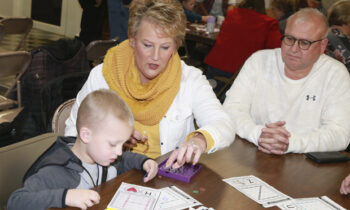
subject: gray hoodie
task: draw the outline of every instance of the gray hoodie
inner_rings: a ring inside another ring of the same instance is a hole
[[[79,188],[91,188],[99,184],[102,182],[113,178],[117,175],[121,174],[134,168],[140,170],[142,170],[143,163],[148,159],[146,156],[129,152],[125,152],[114,162],[108,168],[96,165],[97,171],[95,175],[87,170],[85,166],[78,157],[73,154],[71,147],[74,143],[76,139],[75,137],[58,137],[57,141],[39,157],[26,173],[24,177],[24,186],[11,194],[7,206],[9,210],[16,209],[47,209],[53,207],[64,208],[67,190]]]

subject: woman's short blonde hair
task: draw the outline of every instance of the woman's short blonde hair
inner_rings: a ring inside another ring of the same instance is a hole
[[[128,26],[128,33],[129,37],[135,37],[137,33],[142,20],[145,19],[156,25],[166,36],[173,37],[177,47],[181,46],[185,36],[186,30],[186,17],[182,6],[178,0],[133,0],[130,6],[130,10]]]
[[[350,23],[350,0],[342,0],[335,2],[330,8],[328,11],[328,22],[329,26],[336,25],[341,26],[344,24],[346,25]]]
[[[78,110],[76,126],[79,136],[80,129],[83,127],[87,127],[94,130],[99,128],[102,123],[108,116],[112,116],[122,121],[128,123],[132,128],[134,124],[134,119],[131,110],[121,97],[111,90],[105,89],[101,89],[92,92],[87,95],[81,103]]]

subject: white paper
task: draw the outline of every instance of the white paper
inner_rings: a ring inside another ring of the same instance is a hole
[[[125,183],[123,182],[108,205],[107,208],[109,210],[149,210],[154,209],[155,206],[160,194],[160,191],[152,188],[149,188],[131,184]]]
[[[292,198],[282,193],[271,186],[260,179],[254,176],[250,175],[251,176],[245,176],[228,178],[222,180],[224,181],[253,200],[260,204],[262,204],[266,208],[277,205],[280,202],[291,200]]]
[[[296,204],[298,208],[298,210],[300,209],[315,210],[347,210],[326,196],[321,196],[323,197],[302,198],[298,199],[294,199]]]
[[[201,203],[183,191],[176,187],[172,186],[160,189],[156,189],[125,183],[123,182],[117,191],[108,205],[106,210],[149,210],[153,209],[158,210],[173,210],[189,208],[195,206],[202,205]]]
[[[161,210],[159,209],[166,210],[172,210],[189,208],[194,206],[201,205],[203,205],[201,203],[184,192],[175,186],[172,186],[160,189],[161,193],[155,208],[157,210]]]

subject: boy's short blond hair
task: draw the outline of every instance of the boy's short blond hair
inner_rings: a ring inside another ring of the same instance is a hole
[[[134,126],[134,119],[131,111],[127,104],[123,100],[123,99],[114,92],[110,90],[105,89],[101,89],[92,92],[87,95],[80,105],[78,110],[76,127],[79,135],[80,129],[84,126],[88,128],[93,129],[97,128],[106,117],[111,115],[122,121],[127,122],[130,126]]]

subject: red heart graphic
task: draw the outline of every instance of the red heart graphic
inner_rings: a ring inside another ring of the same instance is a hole
[[[127,191],[137,192],[137,191],[134,187],[130,187],[132,188],[127,189]]]

